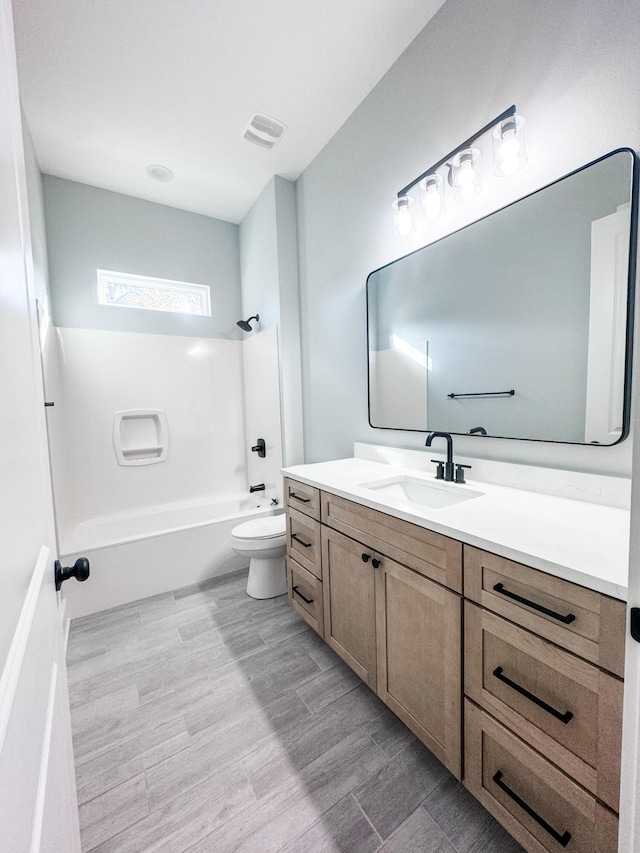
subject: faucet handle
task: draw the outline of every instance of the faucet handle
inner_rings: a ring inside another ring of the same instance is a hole
[[[460,463],[456,463],[455,482],[459,484],[464,484],[466,481],[464,475],[464,469],[469,469],[473,466],[469,465],[465,465]]]
[[[430,461],[437,465],[437,469],[435,479],[440,480],[444,480],[444,462],[437,460],[431,460]]]

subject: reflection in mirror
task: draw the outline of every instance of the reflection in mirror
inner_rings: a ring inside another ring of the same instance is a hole
[[[372,427],[425,431],[432,430],[558,442],[614,444],[628,434],[630,356],[637,215],[635,154],[622,148],[503,209],[370,274],[367,281],[369,372],[369,419]]]

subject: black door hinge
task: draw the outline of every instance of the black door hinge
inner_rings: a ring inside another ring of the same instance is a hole
[[[632,607],[630,611],[630,632],[633,639],[640,643],[640,607]]]

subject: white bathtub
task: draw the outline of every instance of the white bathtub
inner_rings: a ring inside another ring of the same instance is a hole
[[[60,548],[62,565],[72,565],[77,557],[84,556],[91,561],[91,578],[81,584],[71,578],[62,588],[67,599],[68,617],[74,618],[175,589],[246,567],[248,562],[233,551],[230,544],[231,529],[244,520],[281,511],[281,507],[271,505],[269,500],[250,497],[245,493],[183,503],[157,506],[138,511],[82,520],[61,534]]]

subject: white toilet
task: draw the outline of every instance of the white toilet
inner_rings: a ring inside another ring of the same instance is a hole
[[[237,553],[250,559],[247,594],[255,599],[263,599],[275,597],[284,594],[287,590],[285,562],[286,544],[286,518],[284,514],[261,517],[240,524],[231,531],[232,548]]]

